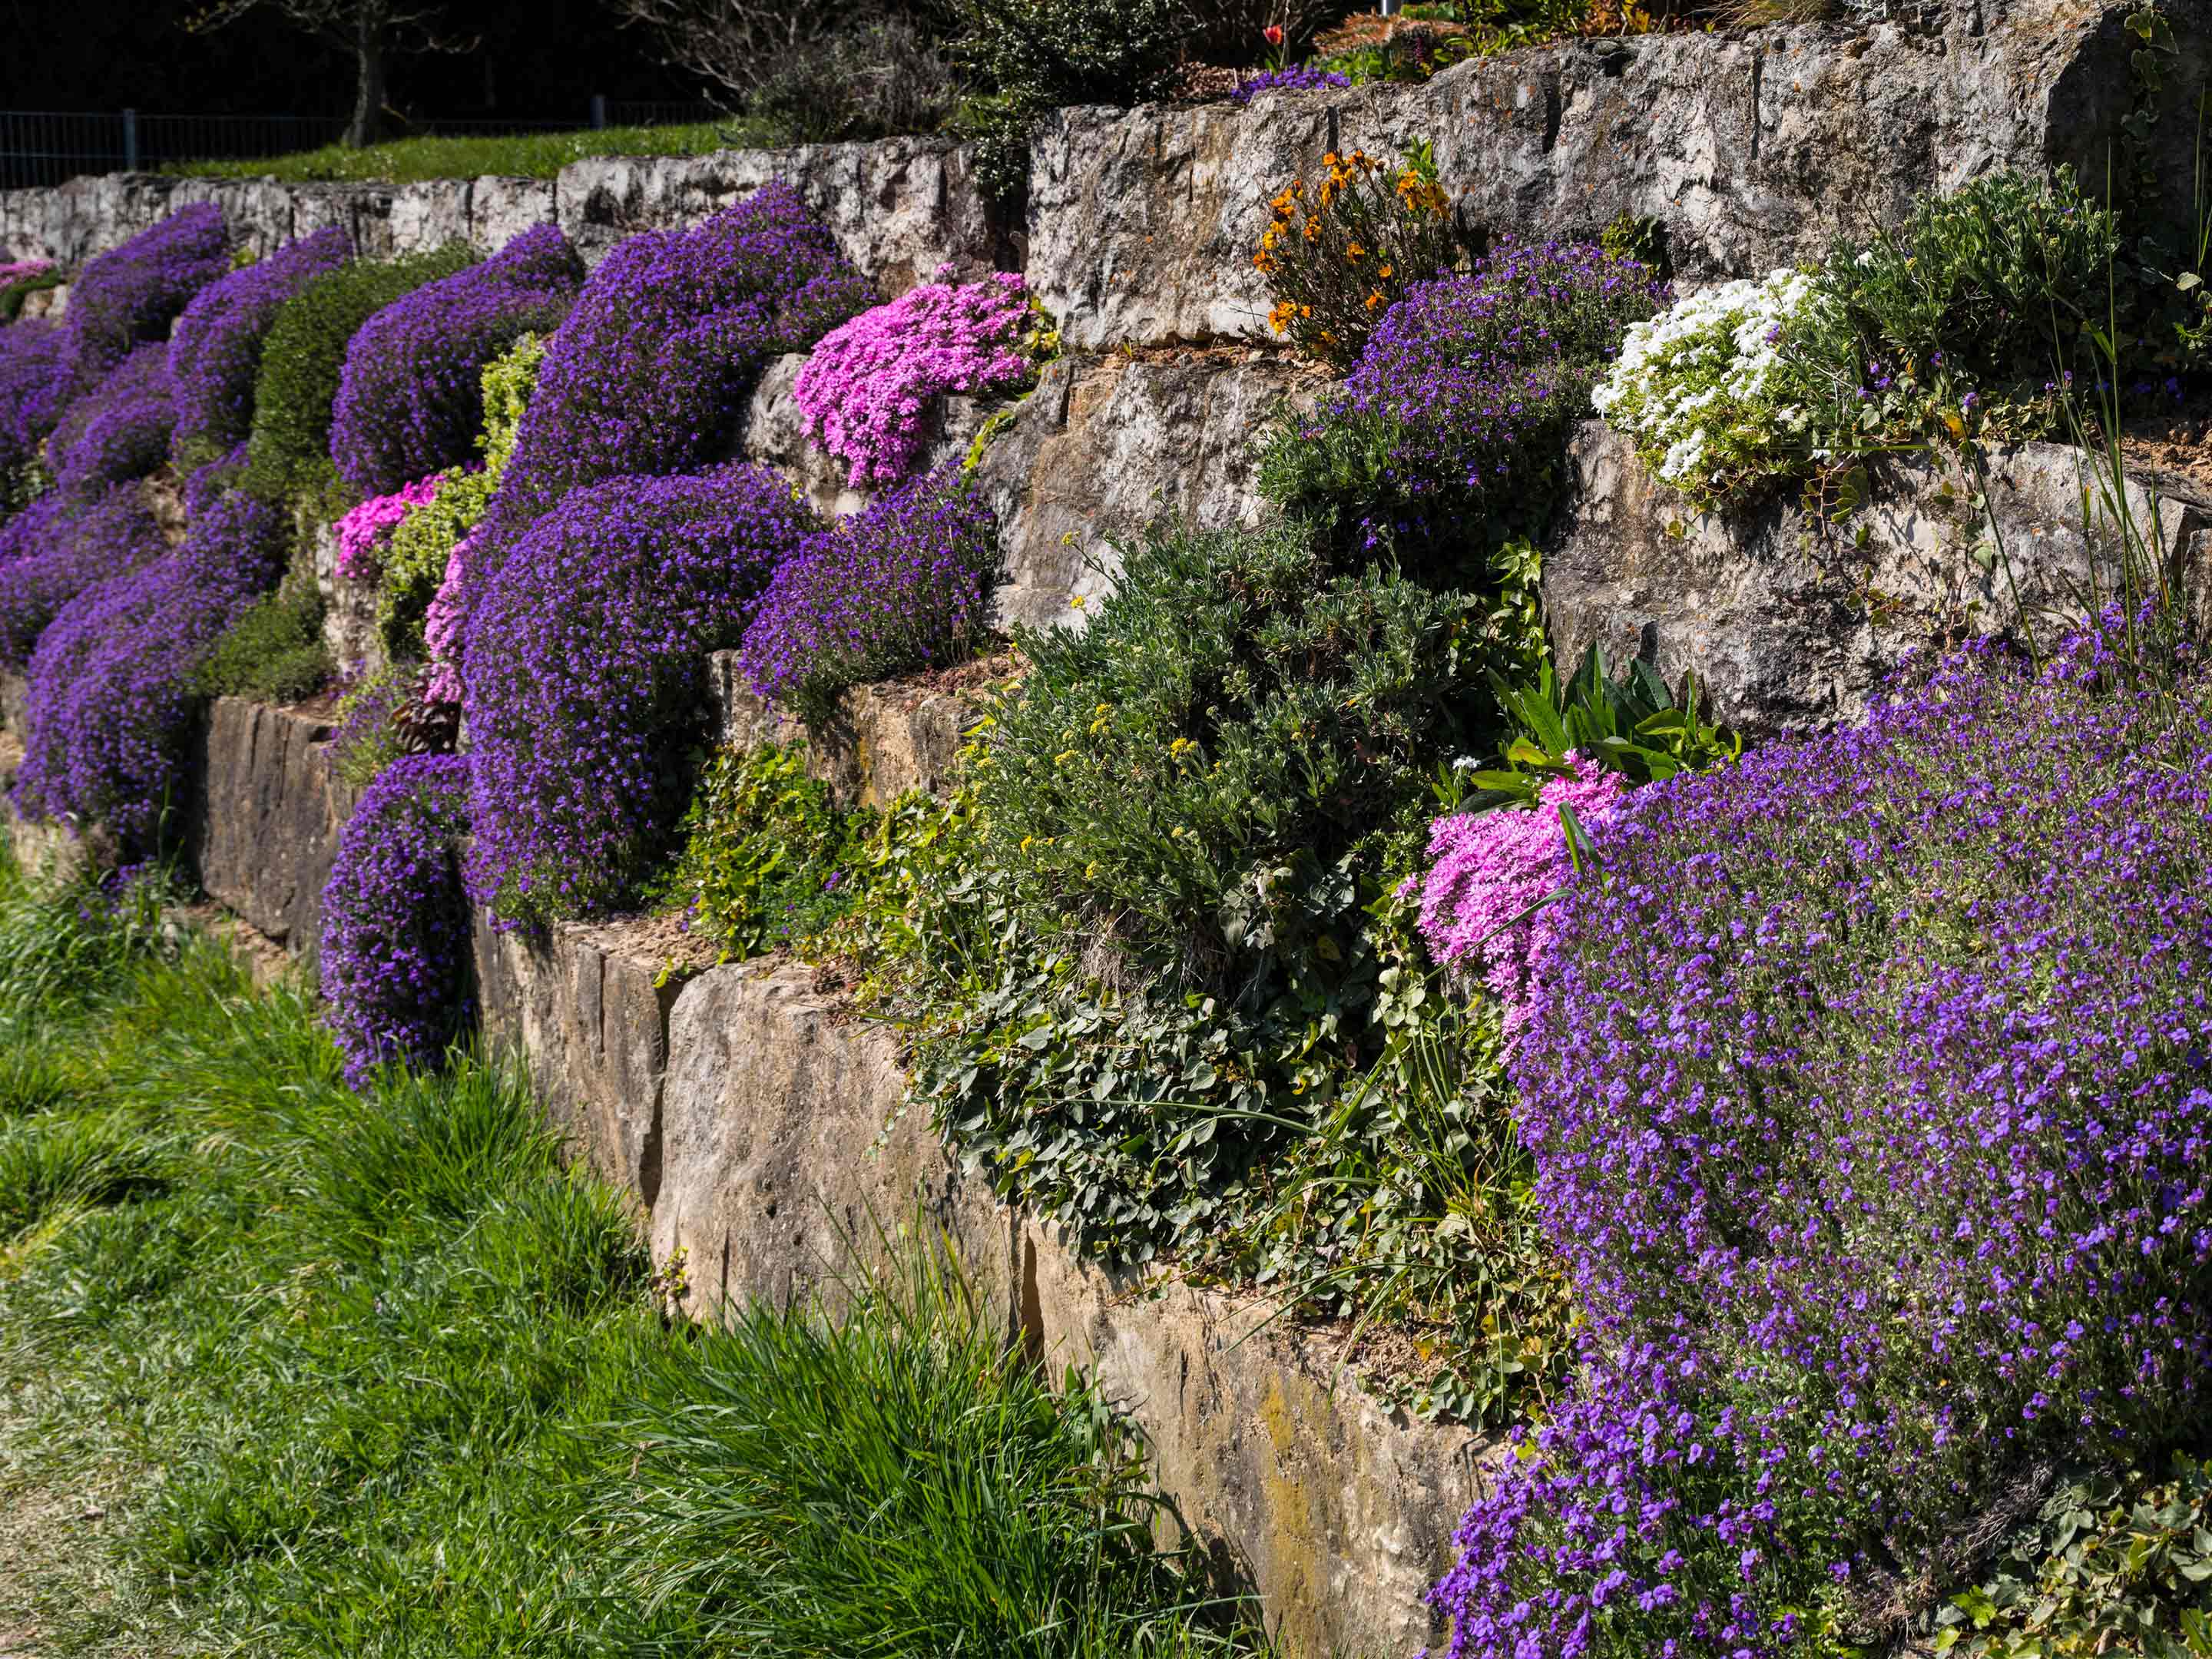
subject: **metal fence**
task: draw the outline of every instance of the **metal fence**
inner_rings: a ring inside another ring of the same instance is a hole
[[[345,118],[283,115],[181,115],[123,111],[100,112],[0,111],[0,190],[55,185],[76,176],[125,171],[149,171],[184,162],[275,157],[337,143],[347,126]],[[717,113],[703,102],[616,102],[595,96],[578,119],[441,119],[397,125],[388,137],[489,136],[582,130],[612,125],[666,125],[713,120]]]

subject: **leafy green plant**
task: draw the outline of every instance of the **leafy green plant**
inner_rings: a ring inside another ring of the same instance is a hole
[[[317,278],[285,303],[266,337],[255,386],[253,420],[244,486],[268,501],[280,502],[304,495],[331,498],[338,488],[328,452],[332,404],[337,391],[347,345],[363,321],[382,307],[428,281],[459,271],[478,257],[464,244],[452,244],[437,250],[389,261],[357,261]]]
[[[1036,125],[1053,109],[1079,104],[1133,104],[1161,89],[1178,50],[1178,13],[1172,0],[963,0],[952,56],[988,90],[965,106],[956,125],[976,143],[976,167],[987,188],[1001,202],[1016,202],[1026,188],[1029,143]]]
[[[1698,712],[1695,675],[1686,675],[1679,703],[1662,677],[1639,657],[1630,659],[1625,679],[1616,680],[1605,671],[1594,641],[1573,674],[1562,682],[1547,659],[1533,681],[1516,685],[1493,677],[1492,690],[1514,734],[1495,769],[1475,769],[1460,762],[1438,776],[1437,798],[1447,811],[1512,803],[1534,805],[1540,785],[1548,778],[1573,776],[1567,757],[1578,754],[1641,785],[1733,760],[1741,753],[1741,740],[1726,728],[1708,723]]]
[[[725,749],[710,763],[679,830],[684,839],[683,854],[652,899],[687,907],[691,932],[717,945],[724,961],[738,961],[816,938],[832,927],[856,900],[861,846],[874,827],[872,812],[837,808],[826,785],[807,776],[803,747],[770,745],[750,750]]]
[[[324,605],[311,575],[301,580],[295,576],[246,610],[217,641],[194,675],[194,690],[204,696],[236,696],[279,704],[301,702],[324,688],[335,667],[323,635]]]
[[[781,143],[849,142],[938,131],[959,104],[959,85],[939,44],[905,17],[895,14],[866,18],[830,31],[826,37],[791,52],[773,64],[745,98],[746,112],[756,121],[771,129]]]
[[[2010,1540],[1992,1574],[1980,1585],[1953,1598],[1936,1615],[1933,1651],[1968,1659],[2059,1659],[2113,1653],[2142,1656],[2142,1659],[2197,1659],[2212,1650],[2212,1464],[2179,1454],[2163,1480],[2110,1472],[2063,1483],[2044,1504],[2035,1522]]]

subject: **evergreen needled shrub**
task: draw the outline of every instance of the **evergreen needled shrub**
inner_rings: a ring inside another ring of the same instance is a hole
[[[557,227],[540,224],[516,236],[489,259],[409,291],[371,316],[352,337],[331,415],[331,453],[341,478],[367,496],[389,495],[406,484],[468,459],[483,422],[483,370],[524,334],[554,331],[567,314],[584,279],[582,262]]]
[[[738,641],[762,586],[814,526],[788,483],[769,468],[734,465],[681,477],[614,478],[574,494],[527,531],[467,620],[463,708],[471,742],[473,837],[465,872],[471,896],[509,925],[592,914],[623,902],[668,845],[690,782],[684,760],[701,733],[701,657]]]
[[[477,256],[462,244],[387,262],[356,261],[312,279],[283,306],[265,337],[255,383],[246,487],[270,501],[283,501],[297,492],[325,489],[332,477],[329,453],[331,416],[351,338],[362,325],[384,307],[428,282],[452,274],[474,263]]]
[[[1855,729],[1758,750],[1736,766],[1643,788],[1595,836],[1598,872],[1568,889],[1513,1072],[1549,1235],[1571,1269],[1591,1342],[1582,1394],[1537,1434],[1460,1530],[1463,1559],[1436,1594],[1454,1620],[1454,1656],[1770,1656],[1816,1634],[1864,1642],[1889,1591],[1851,1587],[1899,1568],[1956,1573],[1973,1566],[1962,1535],[2034,1466],[2145,1458],[2202,1423],[2212,1348],[2212,1101],[2204,1055],[2212,1049],[2212,685],[2200,671],[2165,686],[2130,672],[2112,619],[2035,673],[1984,647],[1943,663]]]
[[[1018,343],[1029,307],[1024,280],[1018,274],[1001,273],[975,283],[923,283],[889,304],[873,308],[823,335],[795,379],[793,392],[808,434],[849,466],[849,483],[855,488],[897,483],[914,471],[938,398],[947,393],[980,393],[1019,384],[1032,372]]]
[[[966,660],[985,629],[998,557],[995,520],[986,503],[950,471],[915,482],[833,529],[811,537],[775,571],[743,641],[740,665],[752,690],[763,698],[788,704],[811,725],[827,724],[848,686]]]
[[[331,1028],[345,1060],[346,1081],[360,1088],[376,1067],[390,1062],[420,1067],[434,1062],[464,1026],[471,923],[459,875],[457,844],[467,829],[468,763],[458,756],[415,755],[395,760],[368,786],[345,828],[323,896],[319,967]]]
[[[289,244],[264,259],[231,272],[198,294],[176,320],[167,356],[177,414],[174,445],[179,459],[228,450],[246,440],[252,429],[255,386],[265,337],[282,307],[309,280],[343,265],[353,255],[351,238],[342,228],[332,226]]]

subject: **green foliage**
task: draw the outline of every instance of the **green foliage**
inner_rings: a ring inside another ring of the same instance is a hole
[[[1667,228],[1664,221],[1653,216],[1632,215],[1624,211],[1607,225],[1598,240],[1601,250],[1611,260],[1630,259],[1649,267],[1662,282],[1672,281],[1673,267]]]
[[[380,1656],[702,1652],[742,1628],[744,1652],[944,1654],[988,1631],[1010,1652],[1041,1654],[1251,1650],[1192,1606],[1209,1596],[1188,1559],[1152,1550],[1143,1528],[1158,1506],[1133,1461],[1129,1435],[1079,1379],[1064,1395],[1006,1351],[1004,1318],[966,1302],[939,1255],[865,1290],[863,1317],[737,1310],[735,1330],[700,1333],[659,1316],[671,1277],[653,1275],[623,1197],[564,1164],[521,1076],[466,1057],[440,1078],[387,1077],[356,1096],[296,984],[259,992],[222,946],[161,927],[149,904],[78,888],[39,892],[0,862],[0,1431],[7,1491],[68,1492],[52,1524],[10,1513],[9,1553],[40,1530],[64,1580],[48,1638],[93,1634],[68,1591],[104,1579],[98,1636],[115,1650]],[[106,1527],[76,1521],[95,1479],[112,1494]]]
[[[745,100],[748,117],[772,130],[779,143],[853,142],[938,131],[959,105],[959,87],[942,49],[908,18],[893,15],[857,21],[778,59]]]
[[[2166,374],[2203,368],[2212,357],[2212,196],[2205,166],[2206,100],[2200,91],[2193,185],[2185,212],[2169,195],[2162,173],[2165,144],[2158,131],[2168,70],[2181,56],[2170,21],[2155,0],[2142,0],[2124,22],[2136,43],[2130,53],[2133,106],[2121,123],[2120,162],[2113,185],[2128,240],[2118,278],[2119,318],[2113,319],[2130,356]]]
[[[356,261],[315,279],[284,304],[266,337],[255,386],[253,418],[244,486],[270,501],[283,501],[303,494],[327,495],[337,482],[328,453],[331,419],[347,346],[355,333],[374,312],[423,283],[466,267],[478,257],[463,244],[452,244],[437,250],[390,261]]]
[[[724,750],[709,765],[681,826],[685,849],[653,900],[688,907],[691,933],[717,945],[724,961],[738,961],[818,938],[850,908],[858,894],[854,876],[864,842],[875,825],[872,812],[838,809],[825,784],[808,778],[801,746]]]
[[[490,176],[550,179],[572,162],[597,155],[702,155],[731,147],[757,147],[774,141],[775,133],[749,121],[612,127],[599,130],[496,136],[408,138],[354,149],[336,144],[283,156],[237,160],[205,160],[170,164],[164,171],[183,175],[245,178],[271,176],[288,182],[386,182],[393,184]]]
[[[1698,712],[1695,675],[1686,676],[1679,704],[1663,679],[1640,658],[1630,659],[1625,681],[1616,681],[1605,672],[1594,641],[1573,675],[1562,683],[1547,658],[1533,682],[1516,685],[1497,678],[1492,683],[1498,702],[1514,733],[1496,769],[1472,769],[1460,763],[1439,779],[1438,796],[1447,811],[1513,803],[1533,805],[1546,779],[1576,775],[1566,757],[1580,754],[1640,785],[1734,760],[1741,753],[1741,740],[1726,728],[1707,723]]]
[[[2013,1537],[1987,1582],[1955,1597],[1938,1613],[1933,1650],[1972,1659],[2060,1659],[2118,1652],[2151,1659],[2197,1659],[2212,1650],[2212,1465],[2181,1454],[2164,1480],[2106,1474],[2063,1484],[2043,1505],[2036,1522]]]
[[[2023,385],[2037,389],[2073,368],[2084,327],[2104,313],[2112,262],[2121,244],[2112,211],[2085,196],[2070,169],[2062,168],[2049,180],[2010,170],[1986,175],[1948,195],[1918,199],[1902,225],[1878,230],[1864,246],[1841,247],[1829,256],[1820,276],[1826,303],[1814,309],[1811,349],[1856,387],[1910,371],[1936,402],[1955,406],[1954,386],[1980,387],[1985,398]]]
[[[1018,200],[1026,188],[1029,143],[1038,123],[1054,108],[1083,104],[1133,105],[1160,92],[1178,52],[1178,13],[1173,0],[961,0],[961,30],[953,46],[954,58],[987,88],[962,111],[957,125],[976,144],[977,173],[994,197],[1005,203]]]
[[[277,589],[245,611],[220,637],[194,674],[193,689],[201,696],[235,696],[278,704],[301,702],[323,689],[335,667],[323,635],[324,605],[311,574],[302,580],[295,570]]]
[[[392,530],[382,554],[377,617],[380,636],[388,661],[420,660],[426,655],[422,624],[428,606],[443,580],[453,549],[480,520],[504,472],[546,349],[546,337],[526,333],[482,370],[485,425],[477,441],[485,458],[480,469],[449,469],[429,501],[411,510]]]
[[[1006,872],[1039,936],[1105,946],[1180,984],[1253,995],[1316,950],[1344,951],[1358,888],[1376,878],[1372,838],[1418,825],[1433,761],[1488,736],[1483,672],[1504,660],[1485,600],[1466,592],[1431,590],[1384,570],[1339,575],[1302,526],[1217,533],[1158,526],[1126,551],[1119,586],[1085,630],[1024,635],[1031,672],[1001,714],[977,783],[989,864]]]
[[[31,294],[63,286],[67,278],[59,269],[52,269],[33,276],[0,286],[0,325],[12,324],[19,318],[25,301]]]
[[[1210,1587],[1202,1554],[1156,1550],[1152,1530],[1166,1506],[1146,1485],[1141,1447],[1094,1386],[1071,1367],[1056,1389],[1040,1369],[1006,1362],[1003,1312],[978,1297],[940,1242],[928,1237],[893,1253],[893,1267],[849,1284],[844,1319],[759,1307],[690,1344],[659,1346],[638,1382],[645,1406],[623,1433],[641,1448],[633,1526],[648,1562],[646,1594],[698,1607],[704,1644],[769,1659],[862,1652],[923,1659],[969,1651],[1048,1659],[1250,1651],[1233,1606]]]

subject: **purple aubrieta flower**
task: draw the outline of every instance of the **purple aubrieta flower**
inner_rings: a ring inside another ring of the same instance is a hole
[[[225,451],[246,441],[252,427],[255,385],[264,340],[283,305],[314,277],[338,268],[353,255],[351,238],[341,227],[328,227],[289,244],[266,258],[223,276],[199,292],[179,315],[170,337],[167,361],[176,413],[175,446],[180,457],[210,447]]]

